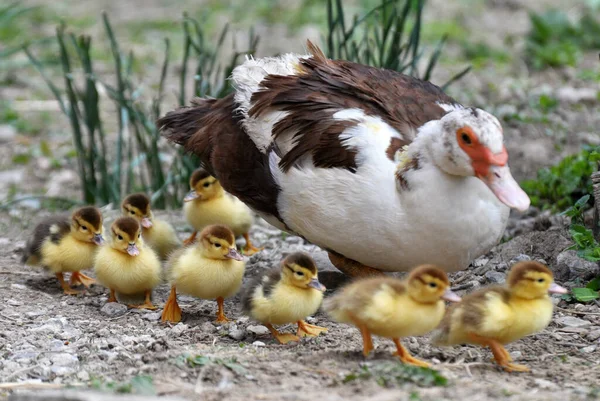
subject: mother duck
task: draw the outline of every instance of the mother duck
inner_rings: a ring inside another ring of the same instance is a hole
[[[272,225],[302,237],[326,250],[333,264],[344,273],[353,276],[378,274],[385,271],[405,271],[424,263],[435,264],[447,271],[463,270],[474,259],[485,253],[502,238],[510,208],[525,211],[531,202],[511,175],[501,126],[497,118],[481,109],[462,106],[433,84],[393,71],[328,58],[309,41],[309,55],[288,54],[274,58],[248,59],[232,71],[235,93],[220,99],[193,99],[191,105],[170,112],[157,122],[165,137],[197,155],[227,191],[240,199]]]

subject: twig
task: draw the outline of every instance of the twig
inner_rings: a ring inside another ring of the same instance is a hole
[[[28,389],[59,389],[67,387],[81,387],[85,385],[80,383],[72,384],[51,383],[39,382],[13,382],[11,383],[0,383],[0,390]]]
[[[31,272],[26,272],[8,271],[0,271],[0,274],[23,275],[21,276],[44,276],[44,274],[35,273]]]
[[[559,307],[556,307],[556,309],[561,311],[573,314],[589,315],[594,316],[600,316],[600,313],[590,312],[583,312],[567,309]]]
[[[7,377],[6,380],[9,380],[15,377],[17,377],[21,374],[32,370],[37,368],[41,366],[40,364],[34,366],[21,369],[16,371]]]
[[[585,344],[569,342],[557,342],[554,344],[558,345],[567,346],[571,346],[581,348],[589,346],[591,344]]]

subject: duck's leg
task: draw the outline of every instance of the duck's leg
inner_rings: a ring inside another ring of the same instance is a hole
[[[317,326],[309,324],[302,320],[297,321],[298,329],[296,335],[299,337],[314,337],[318,336],[321,332],[325,332],[329,329],[322,327]]]
[[[63,291],[65,295],[76,295],[80,293],[80,291],[75,290],[64,280],[64,276],[63,273],[56,273],[56,277],[60,284]]]
[[[244,233],[243,236],[246,242],[246,244],[243,249],[243,253],[248,256],[250,256],[258,252],[262,251],[265,247],[258,248],[253,245],[250,238],[248,233]]]
[[[267,323],[265,325],[270,331],[277,341],[281,344],[286,344],[290,342],[300,341],[300,338],[298,336],[288,333],[279,333],[272,325]]]
[[[118,302],[116,297],[116,293],[114,289],[110,289],[110,293],[109,297],[107,301],[107,303]]]
[[[403,363],[412,365],[420,367],[430,367],[430,364],[426,362],[416,358],[410,355],[409,351],[405,349],[398,338],[394,338],[393,341],[397,348],[397,352],[393,355],[397,355]]]
[[[183,241],[183,245],[186,246],[187,246],[195,242],[196,237],[198,232],[197,231],[193,231],[193,233],[187,239]]]
[[[152,290],[147,290],[145,293],[145,301],[143,304],[137,305],[129,305],[127,306],[133,308],[137,309],[141,309],[156,310],[157,308],[158,307],[154,306],[151,300],[151,296]]]
[[[167,301],[164,306],[163,311],[161,318],[162,321],[165,322],[167,321],[176,323],[181,321],[181,316],[182,312],[177,302],[176,287],[172,285],[170,295]]]
[[[331,262],[336,268],[345,274],[351,277],[368,277],[373,276],[384,275],[384,273],[371,267],[366,266],[362,264],[332,251],[328,251],[328,255]]]
[[[75,272],[71,273],[70,281],[70,285],[72,286],[81,285],[85,286],[86,288],[90,288],[91,286],[92,285],[96,283],[96,280],[83,274],[83,273],[79,272]]]
[[[219,297],[217,298],[218,310],[216,315],[217,317],[216,322],[219,323],[226,323],[231,321],[227,318],[224,313],[224,299],[223,297]]]
[[[502,344],[495,340],[479,336],[474,334],[470,334],[469,337],[473,342],[481,345],[489,347],[493,354],[495,360],[498,365],[502,367],[505,371],[510,372],[528,372],[531,370],[526,366],[512,363],[512,359],[507,351]]]

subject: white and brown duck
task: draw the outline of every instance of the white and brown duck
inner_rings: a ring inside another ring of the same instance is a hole
[[[231,73],[236,92],[221,99],[193,99],[191,105],[169,113],[157,122],[167,138],[199,156],[205,165],[227,191],[240,199],[274,226],[301,236],[328,251],[333,264],[348,275],[367,275],[388,271],[405,271],[424,263],[436,264],[446,271],[465,269],[470,261],[485,253],[499,241],[505,228],[510,208],[526,210],[531,202],[511,175],[501,125],[495,117],[484,110],[463,106],[432,84],[397,72],[339,60],[330,60],[314,45],[308,41],[309,55],[289,54],[274,58],[248,59]]]

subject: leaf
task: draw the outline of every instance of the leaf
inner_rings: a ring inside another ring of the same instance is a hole
[[[600,277],[597,277],[590,281],[585,287],[594,291],[600,291]]]
[[[572,292],[576,300],[580,302],[589,302],[596,299],[600,298],[600,296],[598,292],[593,290],[589,288],[574,288],[573,287]]]
[[[148,376],[137,376],[132,378],[130,382],[131,386],[131,392],[136,394],[145,395],[156,395],[156,390],[154,386],[152,377]]]
[[[43,155],[50,158],[53,155],[49,145],[47,141],[46,140],[42,140],[40,143],[40,150],[42,154]]]
[[[204,356],[195,356],[193,357],[189,357],[188,356],[187,361],[190,366],[204,366],[210,363],[210,359],[208,357]]]
[[[20,153],[22,154],[17,154],[12,157],[12,162],[15,164],[26,164],[30,161],[31,157],[31,155],[24,153]]]

